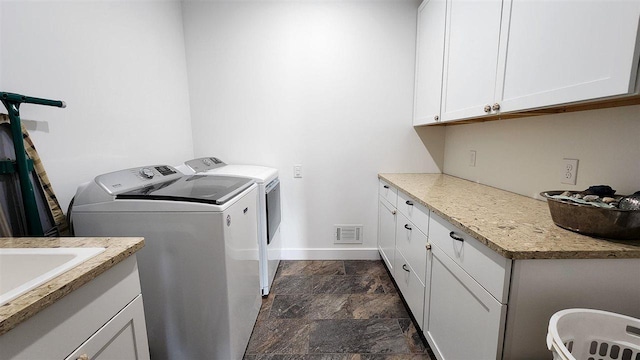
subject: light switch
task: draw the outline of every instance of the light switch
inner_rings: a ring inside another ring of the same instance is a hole
[[[293,177],[296,178],[302,178],[302,165],[298,164],[299,165],[294,165],[294,173]]]

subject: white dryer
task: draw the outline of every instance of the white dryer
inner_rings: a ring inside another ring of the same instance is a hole
[[[242,359],[261,304],[259,284],[257,233],[257,187],[252,179],[211,176],[185,176],[171,166],[162,165],[129,169],[101,175],[78,189],[72,210],[76,236],[145,236],[145,247],[137,253],[151,357],[155,359]]]
[[[280,183],[277,169],[268,167],[252,165],[229,165],[215,157],[204,157],[190,160],[175,167],[186,175],[199,174],[222,176],[242,177],[252,179],[257,183],[259,199],[258,224],[260,283],[260,288],[263,296],[267,296],[275,276],[281,257],[282,242],[280,232],[281,213],[280,192]]]

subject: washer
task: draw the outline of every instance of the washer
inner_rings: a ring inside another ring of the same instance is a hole
[[[260,288],[263,296],[268,295],[280,261],[282,244],[280,233],[281,212],[280,195],[280,183],[277,169],[262,166],[248,165],[229,165],[215,157],[204,157],[190,160],[175,167],[186,175],[197,174],[242,177],[253,179],[258,185],[259,202],[258,219],[258,228],[260,268]]]
[[[253,180],[244,178],[194,175],[187,177],[171,166],[160,165],[122,170],[98,176],[94,181],[80,186],[76,194],[72,211],[76,236],[145,236],[145,246],[137,253],[151,357],[155,359],[242,359],[261,304],[259,281],[257,234],[257,186]]]

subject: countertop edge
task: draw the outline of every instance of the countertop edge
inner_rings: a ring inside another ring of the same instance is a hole
[[[12,312],[8,315],[2,315],[0,312],[0,336],[6,333],[25,321],[42,311],[57,301],[88,283],[143,248],[144,244],[144,238],[138,237],[128,238],[135,241],[135,242],[127,246],[116,254],[112,254],[106,259],[100,257],[100,255],[88,260],[33,289],[1,307],[9,307],[23,299],[43,290],[44,288],[51,287],[45,294]],[[60,284],[55,284],[61,278],[70,274],[82,265],[88,266],[82,272],[74,276],[67,282]]]

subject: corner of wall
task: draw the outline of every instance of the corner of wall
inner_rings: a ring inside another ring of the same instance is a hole
[[[433,159],[434,162],[441,174],[444,170],[445,137],[445,126],[420,126],[414,128],[419,137],[426,149]]]

